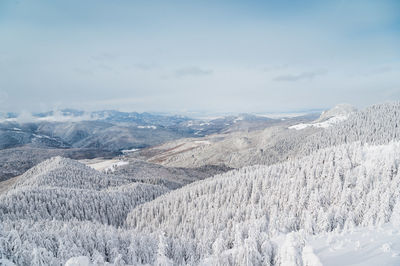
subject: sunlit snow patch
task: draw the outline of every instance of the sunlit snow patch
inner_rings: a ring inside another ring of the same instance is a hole
[[[336,117],[332,117],[327,120],[322,122],[310,123],[303,123],[295,125],[288,127],[290,129],[300,130],[304,129],[308,127],[325,128],[327,128],[333,125],[346,120],[348,119],[348,116],[334,116]]]
[[[90,259],[88,257],[84,256],[80,256],[78,257],[73,257],[68,260],[65,265],[66,266],[89,266],[94,265],[90,263]]]
[[[81,161],[84,163],[88,166],[94,169],[99,171],[110,172],[114,172],[118,167],[129,164],[129,162],[125,161],[118,160],[114,159],[109,160],[99,161],[96,159],[95,159],[91,161]]]
[[[338,233],[333,232],[316,236],[313,240],[309,240],[309,244],[313,247],[314,251],[324,266],[345,265],[362,265],[366,266],[383,265],[400,265],[400,231],[394,226],[387,224],[380,228],[356,228],[352,231],[348,232]]]
[[[135,152],[139,150],[140,149],[136,149],[135,148],[131,149],[128,149],[120,151],[124,154],[127,154]]]

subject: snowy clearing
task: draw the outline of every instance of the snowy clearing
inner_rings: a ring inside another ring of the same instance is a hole
[[[82,162],[86,164],[88,166],[96,170],[100,171],[104,171],[108,172],[109,171],[113,172],[118,167],[129,164],[129,162],[115,159],[110,159],[112,160],[97,161],[99,160],[83,160]]]
[[[302,123],[288,127],[290,129],[300,130],[304,129],[308,127],[325,128],[327,128],[333,125],[346,120],[348,119],[348,116],[336,116],[331,118],[330,118],[327,120],[322,122],[312,123]]]

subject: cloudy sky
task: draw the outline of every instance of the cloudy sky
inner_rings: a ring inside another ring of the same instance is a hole
[[[400,0],[298,1],[294,0],[252,1],[185,1],[59,0],[0,0],[0,111],[43,111],[56,108],[73,107],[87,110],[110,109],[137,111],[182,112],[189,111],[228,112],[268,112],[330,107],[338,103],[348,103],[361,107],[375,103],[400,99]]]

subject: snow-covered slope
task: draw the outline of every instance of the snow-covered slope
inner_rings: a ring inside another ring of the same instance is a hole
[[[120,185],[129,183],[122,177],[107,176],[77,161],[58,156],[47,160],[30,169],[26,173],[21,176],[15,186],[16,187],[40,187],[44,186],[87,189],[93,189],[97,190],[106,188],[110,186]]]
[[[128,164],[117,167],[112,173],[114,174],[128,176],[131,180],[164,186],[170,189],[176,189],[193,182],[207,178],[231,170],[230,168],[222,166],[208,165],[200,167],[185,168],[167,167],[157,164],[146,162],[141,160],[129,159]]]
[[[331,117],[328,119],[321,122],[305,123],[297,124],[289,127],[289,129],[302,130],[309,127],[322,128],[326,128],[330,127],[335,124],[339,123],[348,119],[348,116],[346,115],[337,115],[339,116],[335,116]]]
[[[309,136],[321,130],[345,120],[356,110],[352,106],[341,104],[325,112],[314,122],[310,122],[310,119],[303,119],[308,122],[299,123],[302,119],[288,121],[284,120],[275,125],[261,130],[257,130],[249,132],[245,131],[212,135],[199,139],[182,139],[166,143],[160,146],[153,147],[143,152],[151,155],[147,157],[150,162],[159,163],[163,165],[177,167],[186,167],[201,166],[206,164],[211,165],[225,165],[234,168],[258,164],[273,164],[287,159],[291,152]],[[287,129],[298,129],[298,132]]]
[[[322,113],[317,121],[318,122],[320,122],[325,121],[334,117],[348,117],[353,113],[357,112],[357,110],[354,106],[347,104],[339,104],[334,107],[326,111],[322,112]]]
[[[76,161],[60,157],[56,157],[43,162],[30,170],[19,178],[15,185],[7,193],[0,195],[0,219],[32,219],[36,221],[46,219],[51,220],[55,219],[65,221],[73,219],[96,221],[117,226],[123,225],[127,213],[136,206],[150,200],[168,191],[166,187],[142,183],[134,183],[124,176],[108,175],[100,173]]]
[[[318,132],[310,136],[304,141],[300,143],[299,156],[311,153],[316,150],[327,147],[331,147],[347,143],[358,141],[362,143],[377,144],[386,144],[395,140],[400,140],[400,102],[395,102],[391,103],[381,104],[374,105],[358,112],[351,114],[347,120],[334,126]]]
[[[279,126],[260,131],[223,134],[171,143],[145,151],[152,158],[163,164],[182,163],[201,165],[205,160],[208,165],[211,161],[241,165],[259,163],[266,164],[245,167],[186,185],[179,189],[167,192],[165,187],[140,183],[136,181],[147,182],[148,177],[140,178],[147,168],[158,173],[157,164],[134,162],[130,154],[123,158],[130,163],[116,168],[113,174],[102,173],[74,161],[57,158],[47,161],[23,175],[10,191],[0,197],[0,258],[9,260],[18,265],[61,265],[71,258],[87,257],[92,264],[112,263],[119,265],[294,265],[310,266],[333,265],[400,265],[400,244],[398,240],[400,224],[400,130],[398,126],[400,119],[400,103],[379,104],[352,114],[345,120],[325,128],[308,127],[303,130],[294,130]],[[341,114],[337,111],[323,115],[319,124]],[[175,180],[185,182],[192,179],[183,180],[178,175]],[[175,173],[160,166],[169,175]],[[138,176],[130,175],[136,168]]]
[[[265,262],[266,256],[260,246],[272,245],[270,260],[282,260],[277,253],[279,249],[270,239],[289,232],[302,230],[307,234],[315,234],[337,230],[344,230],[358,226],[384,225],[400,208],[400,174],[398,170],[400,159],[400,142],[379,146],[372,146],[355,143],[322,150],[301,159],[271,166],[253,166],[234,171],[202,181],[194,183],[139,206],[130,213],[127,220],[130,226],[144,232],[154,232],[162,230],[172,237],[182,237],[194,240],[205,248],[204,257],[225,254],[229,260],[237,261],[241,259],[243,252],[252,258],[252,262],[256,265]],[[245,247],[252,244],[252,251]],[[225,252],[237,250],[230,255]],[[304,245],[299,245],[300,254]]]
[[[300,130],[304,129],[308,127],[325,128],[331,127],[332,125],[337,124],[348,119],[351,114],[356,112],[357,110],[356,108],[350,105],[346,104],[340,104],[329,110],[323,112],[319,118],[315,121],[311,123],[302,123],[294,125],[289,127],[289,129],[293,129]]]
[[[314,124],[330,125],[321,127],[309,126],[305,127],[301,130],[295,130],[281,126],[271,127],[263,130],[250,132],[238,132],[230,134],[214,135],[199,139],[183,139],[152,148],[143,152],[148,154],[147,158],[152,162],[168,166],[187,167],[200,166],[204,164],[215,165],[222,164],[234,168],[259,164],[268,165],[284,161],[290,158],[302,157],[322,148],[358,141],[374,144],[383,144],[393,140],[400,140],[400,105],[399,101],[394,103],[378,104],[356,112],[352,107],[339,105],[340,106],[324,113]],[[346,119],[339,118],[345,115]]]
[[[92,263],[96,265],[108,265],[104,263],[116,263],[116,265],[151,265],[154,260],[157,253],[157,236],[145,234],[128,230],[124,230],[94,222],[84,221],[51,221],[47,220],[37,221],[27,219],[12,221],[8,220],[1,222],[0,239],[0,255],[4,258],[12,261],[17,265],[63,265],[72,257],[86,256],[90,258]]]
[[[173,167],[197,167],[205,165],[225,165],[232,168],[239,168],[245,166],[260,164],[271,164],[288,159],[288,152],[294,150],[307,136],[320,130],[316,128],[310,128],[300,131],[287,130],[287,126],[274,126],[262,130],[250,132],[238,132],[227,134],[222,134],[214,135],[199,139],[183,139],[152,148],[142,152],[150,154],[147,159],[151,162]]]
[[[324,266],[349,265],[375,266],[376,265],[395,266],[399,265],[400,257],[400,228],[390,223],[377,227],[370,227],[356,228],[341,233],[335,232],[331,232],[312,237],[307,240],[309,246],[312,247],[316,255]]]

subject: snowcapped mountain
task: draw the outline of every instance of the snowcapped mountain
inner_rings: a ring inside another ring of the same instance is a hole
[[[259,164],[268,165],[309,154],[321,148],[359,141],[369,143],[383,144],[393,140],[399,140],[400,133],[398,125],[400,104],[395,102],[386,104],[374,105],[363,110],[355,112],[354,108],[346,105],[339,105],[330,111],[325,112],[314,124],[328,122],[330,127],[321,127],[307,126],[299,130],[294,130],[289,126],[282,124],[252,132],[237,132],[229,134],[220,134],[194,139],[182,139],[144,150],[140,152],[147,160],[167,166],[186,167],[200,166],[204,164],[225,165],[234,168]],[[339,116],[346,116],[346,119],[340,119],[334,123],[330,123]]]
[[[19,115],[0,121],[0,148],[9,148],[27,145],[36,147],[65,148],[95,148],[112,151],[119,151],[125,149],[149,147],[173,140],[185,137],[201,137],[212,134],[261,129],[281,123],[282,120],[247,114],[241,114],[237,116],[230,116],[207,120],[193,119],[176,115],[164,115],[145,113],[110,111],[85,112],[71,109],[43,113],[31,114],[29,119],[18,119]]]
[[[295,118],[282,120],[264,129],[251,131],[246,131],[226,132],[222,134],[216,134],[200,138],[195,138],[181,139],[173,141],[157,146],[142,150],[140,154],[150,162],[159,163],[166,166],[177,167],[198,167],[204,165],[224,165],[233,168],[239,168],[245,166],[259,164],[271,164],[287,159],[289,151],[295,149],[305,138],[321,129],[312,127],[299,131],[294,132],[288,129],[289,126],[302,121],[310,121],[310,117],[299,117]]]
[[[86,159],[104,156],[108,157],[117,155],[125,150],[139,149],[162,144],[169,141],[185,138],[198,138],[215,133],[244,132],[257,130],[288,122],[277,119],[272,119],[260,116],[245,114],[209,119],[190,119],[186,117],[175,115],[165,115],[145,113],[109,111],[86,112],[70,109],[32,114],[3,114],[5,119],[0,119],[0,181],[19,175],[31,167],[44,160],[58,155],[75,159]],[[302,118],[288,118],[309,121],[310,117],[306,116]]]
[[[323,114],[314,124],[329,121],[336,117],[347,116],[343,120],[326,127],[309,126],[301,130],[293,130],[288,127],[307,121],[293,120],[259,130],[211,135],[203,138],[181,139],[148,149],[125,154],[118,158],[125,162],[108,171],[101,172],[73,160],[57,157],[46,161],[29,170],[15,181],[0,197],[0,260],[19,265],[62,265],[66,263],[85,262],[96,264],[110,263],[116,265],[295,265],[319,266],[324,265],[400,265],[400,242],[398,238],[400,231],[400,134],[398,124],[400,112],[400,103],[388,103],[371,106],[358,112],[347,106],[340,106]],[[227,173],[224,164],[238,168]],[[192,169],[165,166],[192,165]],[[152,162],[140,161],[138,156]]]
[[[357,110],[356,108],[350,105],[346,104],[340,104],[329,110],[322,112],[321,116],[318,119],[311,123],[302,123],[294,125],[289,127],[289,129],[293,129],[300,130],[304,129],[308,127],[325,128],[327,128],[335,124],[339,123],[348,119],[351,114],[356,112]]]
[[[348,118],[351,114],[356,112],[357,110],[354,106],[347,104],[339,104],[337,105],[331,109],[328,110],[321,113],[320,118],[316,121],[318,122],[322,122],[330,119],[334,117],[346,117]]]

